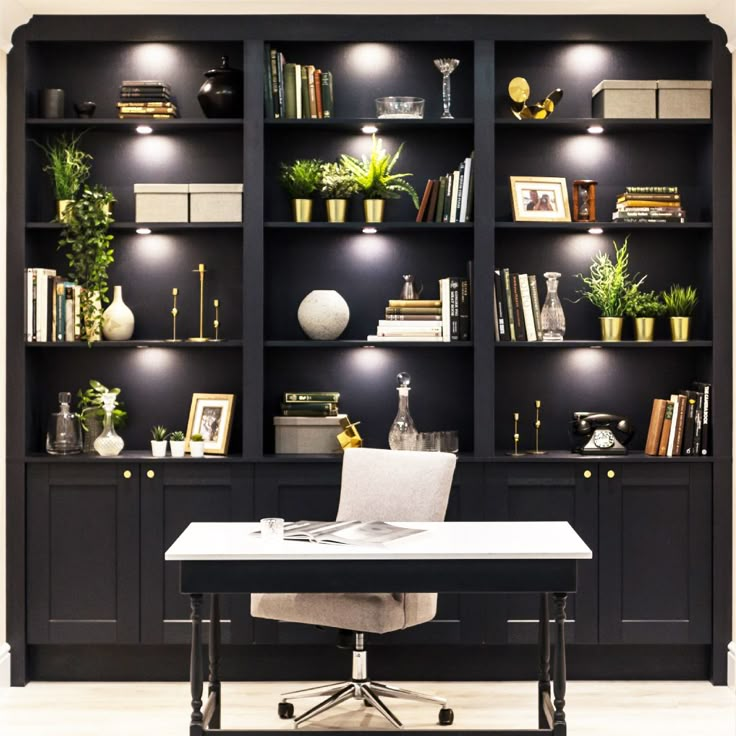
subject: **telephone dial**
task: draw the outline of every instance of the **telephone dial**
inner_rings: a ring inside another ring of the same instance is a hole
[[[586,412],[574,412],[571,424],[572,451],[592,455],[623,455],[627,453],[626,446],[634,434],[634,428],[626,417],[606,413]]]

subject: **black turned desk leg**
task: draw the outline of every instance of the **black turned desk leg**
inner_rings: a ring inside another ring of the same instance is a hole
[[[219,598],[219,594],[212,594],[211,599],[211,607],[209,637],[209,683],[208,694],[215,694],[215,705],[212,716],[209,723],[209,728],[220,728],[221,698],[221,685],[219,672],[220,660],[220,621]]]
[[[557,644],[555,649],[554,668],[554,721],[553,730],[554,736],[566,736],[567,732],[564,709],[565,704],[566,684],[565,626],[565,610],[567,594],[563,593],[554,593],[554,617],[556,626]]]
[[[545,711],[545,695],[549,698],[550,692],[550,642],[549,619],[549,608],[548,597],[546,593],[542,593],[540,600],[539,627],[538,643],[539,647],[539,668],[538,691],[538,725],[540,729],[550,727]]]
[[[202,594],[190,594],[191,610],[192,632],[190,667],[190,681],[192,701],[191,700],[192,710],[190,724],[190,736],[202,736],[204,732],[203,725],[202,703],[203,683],[203,674],[201,624]]]

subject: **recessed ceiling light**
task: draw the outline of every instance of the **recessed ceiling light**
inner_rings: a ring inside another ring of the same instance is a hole
[[[604,128],[602,126],[598,125],[592,125],[587,128],[587,132],[591,134],[601,134],[604,132]]]
[[[365,134],[373,134],[378,132],[378,127],[374,125],[366,125],[362,126],[361,131]]]
[[[149,228],[145,227],[141,227],[136,229],[136,233],[140,235],[150,235],[153,231]]]
[[[365,227],[361,230],[363,234],[368,234],[372,235],[377,233],[377,229],[373,227]]]
[[[592,227],[588,229],[588,233],[594,235],[599,235],[604,233],[603,229],[599,227]]]
[[[145,135],[151,134],[153,132],[153,128],[151,126],[145,125],[140,125],[136,127],[136,131],[138,134]]]

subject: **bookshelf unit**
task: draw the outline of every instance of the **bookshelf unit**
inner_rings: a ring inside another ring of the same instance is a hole
[[[568,519],[594,550],[594,561],[581,566],[580,590],[570,599],[571,677],[707,677],[722,684],[730,635],[731,557],[731,151],[730,62],[722,31],[702,17],[367,17],[359,29],[350,17],[63,17],[37,17],[16,32],[9,60],[9,172],[8,279],[8,458],[9,628],[15,685],[37,677],[69,677],[58,662],[73,654],[77,677],[181,677],[175,648],[186,643],[186,607],[162,553],[189,521],[333,516],[339,489],[339,457],[274,455],[273,422],[283,391],[307,387],[341,391],[341,409],[358,421],[367,446],[384,447],[396,409],[395,373],[412,374],[411,412],[420,429],[459,429],[460,454],[448,519]],[[116,261],[109,271],[137,318],[134,339],[121,343],[23,343],[23,267],[65,267],[40,150],[31,141],[85,130],[81,145],[94,156],[91,181],[113,189]],[[370,122],[390,152],[406,144],[396,170],[412,172],[417,191],[475,151],[475,221],[458,224],[417,223],[410,199],[390,200],[376,234],[365,235],[359,197],[350,202],[347,224],[326,224],[323,202],[315,198],[313,223],[292,223],[288,199],[276,180],[280,161],[367,152],[371,139],[359,129]],[[442,595],[437,620],[419,630],[384,637],[381,655],[397,677],[437,676],[435,646],[463,643],[470,669],[485,677],[499,676],[482,663],[484,646],[497,645],[502,676],[528,677],[513,646],[533,641],[534,602]],[[701,294],[689,343],[672,343],[663,319],[652,343],[635,343],[628,323],[621,343],[601,343],[596,311],[575,299],[576,273],[587,270],[591,256],[629,236],[632,271],[648,274],[647,288],[659,290],[674,282],[695,284]],[[388,299],[397,297],[403,272],[424,283],[423,298],[436,298],[437,278],[464,274],[471,259],[474,272],[472,341],[451,343],[367,343]],[[129,417],[122,456],[54,458],[43,454],[43,432],[59,391],[83,387],[91,377],[121,387]],[[558,270],[567,330],[564,343],[494,343],[491,273],[496,266],[537,275],[543,302],[543,271]],[[712,120],[598,120],[591,118],[591,89],[603,78],[713,79]],[[243,223],[148,224],[153,234],[137,235],[132,184],[140,182],[244,182]],[[652,401],[695,380],[710,381],[714,388],[712,456],[654,459],[642,454]],[[333,71],[336,117],[322,120],[263,120],[264,43],[293,60]],[[597,179],[600,235],[590,235],[587,223],[513,223],[508,180],[513,174]],[[151,459],[147,450],[151,425],[185,428],[193,392],[234,393],[237,399],[228,457],[201,460]],[[243,677],[278,676],[287,644],[327,644],[330,637],[274,622],[250,621],[246,601],[230,610],[224,641],[263,653],[262,668],[241,664]],[[625,457],[582,457],[568,453],[571,412],[594,409],[628,416],[638,430]],[[675,225],[606,222],[623,187],[637,183],[680,185],[689,222]],[[113,119],[120,81],[137,77],[166,79],[176,94],[181,118],[151,122],[153,135],[138,136],[135,121]],[[242,118],[205,119],[195,97],[203,76],[224,54],[245,76]],[[337,289],[350,305],[351,320],[339,341],[306,340],[295,317],[299,303],[313,289]],[[211,326],[211,299],[220,298],[221,344],[168,343],[172,286],[180,288],[178,334],[198,333],[198,281],[191,269],[206,263],[205,329]],[[534,100],[561,86],[564,98],[548,121],[517,121],[510,114],[506,86],[514,75],[528,78]],[[98,118],[39,119],[34,93],[48,86],[65,88],[67,101],[95,99]],[[425,97],[425,118],[416,120],[376,120],[373,98],[393,94]],[[513,411],[521,411],[522,448],[532,447],[534,399],[542,400],[541,445],[549,454],[511,459]],[[444,55],[461,59],[451,78],[453,120],[441,121],[441,76],[431,61]],[[315,666],[307,648],[290,651],[292,677],[336,676],[330,656]],[[90,517],[99,525],[87,534],[77,520]],[[652,539],[665,551],[643,560]],[[593,122],[606,127],[603,136],[585,132]],[[130,595],[119,602],[110,578]]]

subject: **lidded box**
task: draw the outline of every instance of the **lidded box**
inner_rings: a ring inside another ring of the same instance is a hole
[[[135,202],[135,216],[137,222],[156,223],[189,222],[189,184],[175,184],[153,183],[151,184],[134,184]]]
[[[287,417],[277,416],[273,419],[275,430],[275,454],[315,454],[338,453],[343,452],[336,435],[343,431],[341,421],[348,415],[342,414],[330,417]]]
[[[592,98],[593,116],[600,118],[640,118],[653,119],[657,117],[657,80],[603,80],[592,90]]]
[[[189,185],[190,201],[190,222],[242,222],[242,205],[243,183],[201,183]]]
[[[709,119],[711,115],[711,94],[712,82],[708,80],[658,80],[658,117],[667,119],[690,118]]]

